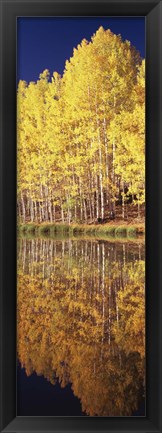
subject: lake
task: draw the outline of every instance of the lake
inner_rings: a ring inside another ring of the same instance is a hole
[[[144,243],[142,239],[126,240],[87,238],[58,238],[18,238],[17,298],[17,416],[145,416],[145,256]]]

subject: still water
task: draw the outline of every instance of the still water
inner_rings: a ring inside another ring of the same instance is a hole
[[[17,377],[17,416],[26,416],[145,416],[145,301],[144,282],[145,278],[144,245],[142,240],[128,241],[114,241],[78,238],[33,239],[21,238],[18,242],[18,251],[17,318],[18,322],[17,331],[18,370]]]

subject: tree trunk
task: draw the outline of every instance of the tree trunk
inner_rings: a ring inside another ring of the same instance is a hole
[[[21,207],[19,199],[17,204],[18,208],[18,213],[17,211],[18,214],[18,218],[20,222],[21,220]]]
[[[64,224],[64,214],[62,201],[61,199],[61,219]]]
[[[103,186],[103,182],[102,165],[102,152],[101,143],[100,128],[98,116],[98,112],[97,103],[96,101],[96,121],[98,133],[99,155],[99,172],[100,186],[101,204],[101,218],[104,219],[104,201]]]
[[[87,212],[86,203],[85,199],[83,199],[84,213],[84,217],[86,224],[87,222]]]
[[[33,201],[31,197],[29,202],[30,210],[30,217],[32,224],[34,220],[34,216]]]
[[[42,217],[41,215],[41,220],[44,221],[44,210],[43,195],[43,191],[42,182],[40,185],[40,189],[41,203],[41,211]]]
[[[82,195],[82,191],[81,180],[79,177],[79,187],[80,201],[80,216],[81,224],[83,221],[83,208]]]
[[[38,205],[39,207],[39,218],[41,224],[42,221],[42,212],[41,207],[41,203],[40,200]]]
[[[108,157],[108,143],[106,129],[106,118],[105,116],[103,121],[104,133],[104,138],[105,150],[105,154],[106,170],[106,201],[108,205],[109,197],[109,174]]]
[[[67,221],[70,226],[71,213],[70,211],[69,200],[69,196],[66,197],[67,205]]]
[[[89,193],[88,197],[89,201],[88,199],[89,203],[89,209],[90,221],[92,221],[92,214],[91,201],[91,197]]]
[[[93,177],[91,177],[91,192],[92,190],[91,194],[92,198],[91,197],[92,205],[92,219],[94,222],[95,216],[95,210],[94,195],[94,190]]]
[[[45,204],[45,220],[48,221],[48,200],[46,197]]]
[[[96,219],[100,218],[99,217],[99,198],[98,183],[98,177],[96,174]]]
[[[55,204],[53,204],[53,214],[54,222],[56,222],[56,215],[55,208]]]
[[[48,210],[50,219],[50,223],[54,222],[53,221],[52,214],[52,205],[50,197],[48,200]]]
[[[34,204],[34,218],[36,222],[38,222],[37,211],[37,203],[35,199]]]
[[[26,217],[25,205],[23,195],[21,192],[21,198],[22,210],[23,222],[25,225]]]
[[[74,219],[76,223],[77,217],[77,207],[75,203],[74,212]]]
[[[123,181],[123,187],[122,202],[122,217],[124,221],[125,215],[125,202],[124,193],[124,189],[125,185]]]
[[[104,201],[103,186],[103,182],[102,165],[102,154],[101,145],[100,132],[98,132],[99,148],[99,155],[100,169],[99,173],[100,185],[101,203],[101,218],[104,219]]]
[[[138,218],[140,218],[140,208],[139,197],[139,193],[138,195]]]
[[[114,188],[115,186],[115,155],[116,149],[115,140],[115,136],[113,137],[112,150],[112,181]],[[115,215],[115,195],[113,192],[113,211]],[[114,115],[115,113],[116,103],[116,99],[114,95]]]

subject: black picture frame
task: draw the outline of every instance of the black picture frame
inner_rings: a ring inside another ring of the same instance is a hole
[[[162,213],[161,209],[162,175],[162,135],[161,131],[162,113],[162,1],[154,0],[96,0],[69,1],[39,0],[1,0],[1,74],[0,88],[1,102],[1,126],[0,130],[1,138],[1,186],[1,225],[1,254],[0,258],[1,270],[1,408],[0,432],[87,432],[91,431],[96,432],[154,432],[158,433],[162,432],[162,375],[161,353],[162,345],[161,332],[162,326],[161,265],[161,227]],[[115,16],[146,16],[146,22],[146,324],[146,381],[147,385],[146,394],[146,417],[116,417],[112,418],[88,417],[70,417],[66,418],[52,417],[16,417],[16,16],[57,16],[59,15],[68,16],[102,16],[106,15]]]

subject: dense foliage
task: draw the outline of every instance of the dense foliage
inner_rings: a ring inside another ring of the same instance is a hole
[[[122,37],[100,27],[89,43],[84,39],[73,52],[73,56],[66,63],[64,73],[62,77],[55,72],[50,80],[49,71],[45,70],[40,76],[38,81],[28,83],[20,81],[18,86],[17,107],[18,173],[18,212],[21,222],[31,221],[40,223],[44,221],[81,222],[91,222],[106,218],[115,218],[119,215],[124,219],[128,216],[126,203],[131,202],[132,215],[135,208],[135,217],[140,216],[140,207],[144,204],[145,156],[145,62],[141,59],[139,54],[129,41],[122,42]]]

